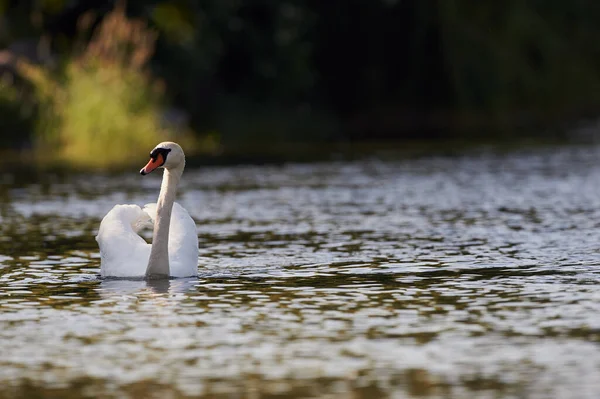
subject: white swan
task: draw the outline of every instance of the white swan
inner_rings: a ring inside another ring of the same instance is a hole
[[[195,223],[184,208],[174,202],[177,186],[185,166],[185,157],[182,148],[174,142],[164,142],[157,145],[150,153],[150,161],[139,173],[145,175],[160,167],[165,169],[157,204],[146,204],[143,209],[136,205],[115,205],[102,220],[96,239],[99,245],[101,257],[101,276],[106,277],[135,277],[158,278],[197,276],[198,270],[198,239]],[[151,227],[153,222],[153,244],[146,243],[144,239],[137,234],[143,227]]]

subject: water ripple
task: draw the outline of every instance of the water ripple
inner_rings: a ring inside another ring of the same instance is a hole
[[[418,159],[398,162],[364,161],[278,166],[210,168],[186,171],[179,199],[197,222],[200,242],[200,277],[193,279],[158,281],[99,279],[99,255],[93,238],[102,215],[116,203],[146,203],[155,199],[160,176],[37,176],[35,181],[16,184],[1,191],[0,222],[0,360],[0,398],[42,396],[72,397],[91,396],[144,397],[148,395],[223,397],[235,395],[274,397],[338,396],[351,393],[355,397],[530,397],[593,398],[600,390],[600,314],[598,232],[600,225],[600,150],[596,148],[570,148],[511,154]]]

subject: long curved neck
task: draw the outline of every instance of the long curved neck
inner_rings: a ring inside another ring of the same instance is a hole
[[[168,248],[170,223],[172,210],[178,184],[180,180],[183,170],[183,165],[181,168],[169,169],[165,169],[162,182],[156,210],[156,218],[154,224],[153,238],[149,260],[146,272],[146,278],[168,278],[170,274]]]

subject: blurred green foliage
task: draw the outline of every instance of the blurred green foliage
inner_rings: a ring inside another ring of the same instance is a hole
[[[36,138],[61,137],[59,142],[80,143],[65,152],[84,153],[98,147],[112,136],[136,146],[146,145],[142,139],[178,134],[162,127],[162,121],[176,118],[178,129],[194,131],[197,140],[211,150],[276,142],[453,137],[472,131],[488,134],[494,128],[503,132],[570,122],[584,116],[596,116],[600,99],[600,4],[591,0],[508,0],[503,2],[455,0],[333,0],[329,1],[301,0],[171,0],[128,0],[127,21],[142,21],[147,30],[158,35],[145,62],[127,69],[104,61],[90,66],[80,60],[94,42],[94,33],[119,2],[95,0],[0,0],[0,44],[13,54],[35,58],[18,47],[29,40],[39,44],[34,53],[42,59],[32,63],[51,81],[57,96],[40,97],[39,81],[13,87],[0,95],[0,115],[7,115],[0,130],[3,136],[28,129],[34,116]],[[122,44],[131,52],[145,43],[123,37]],[[51,121],[55,133],[40,128],[40,120]],[[3,138],[2,143],[13,145],[15,141]]]
[[[140,149],[150,149],[160,141],[177,140],[193,151],[193,142],[186,127],[178,129],[162,120],[164,86],[146,71],[146,65],[153,53],[156,34],[145,26],[144,22],[127,18],[123,7],[119,7],[106,15],[94,30],[89,42],[82,44],[82,51],[66,59],[59,70],[60,74],[50,72],[46,68],[21,61],[17,65],[18,72],[33,84],[35,103],[37,110],[33,141],[35,149],[41,160],[53,162],[66,162],[73,166],[109,168],[132,162],[131,155]],[[91,20],[87,14],[80,21],[83,29]]]
[[[454,95],[454,106],[461,108],[489,111],[500,116],[516,114],[552,118],[594,112],[600,102],[600,26],[597,21],[600,16],[600,4],[590,1],[577,0],[572,2],[548,1],[508,1],[500,3],[481,2],[468,4],[464,0],[439,1],[443,43]]]
[[[29,102],[23,98],[23,92],[14,87],[13,83],[8,78],[0,79],[0,120],[3,131],[13,133],[11,134],[0,134],[0,147],[7,147],[18,148],[26,145],[26,139],[32,130],[33,114],[32,109],[26,105]]]

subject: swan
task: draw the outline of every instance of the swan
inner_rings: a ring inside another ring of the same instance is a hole
[[[142,208],[137,205],[115,205],[102,220],[96,238],[100,249],[102,277],[144,277],[150,279],[176,277],[190,277],[198,275],[198,256],[199,252],[196,226],[194,221],[183,207],[174,202],[177,188],[185,166],[185,156],[181,147],[173,142],[161,142],[150,153],[150,160],[145,167],[140,170],[140,175],[145,175],[160,167],[164,168],[163,177],[159,196],[156,204],[147,204]],[[152,244],[148,244],[138,233],[141,229],[153,226],[153,237]]]

